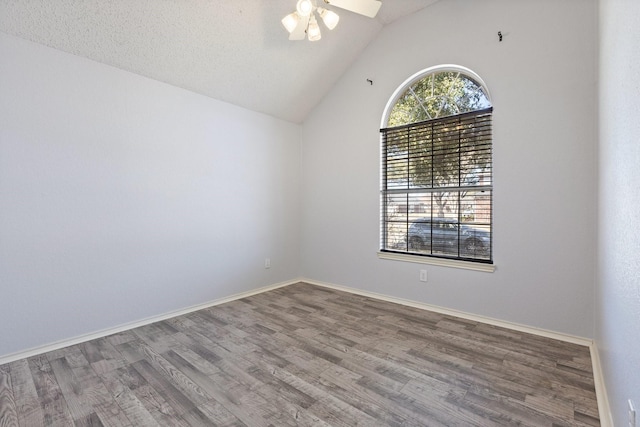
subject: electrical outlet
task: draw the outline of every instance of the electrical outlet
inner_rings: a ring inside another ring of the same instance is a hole
[[[264,267],[265,269],[269,269],[271,266],[271,262],[270,258],[265,258]]]
[[[628,415],[629,413],[629,427],[636,427],[636,413],[635,408],[631,399],[629,399],[628,402],[628,406],[629,410]]]
[[[427,270],[420,270],[419,280],[422,282],[427,282]]]

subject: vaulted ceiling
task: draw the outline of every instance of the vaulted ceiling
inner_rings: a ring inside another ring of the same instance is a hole
[[[373,19],[335,8],[341,19],[336,29],[329,31],[321,23],[322,39],[316,42],[288,40],[288,34],[279,21],[295,9],[296,0],[71,0],[0,0],[0,31],[221,100],[296,123],[302,122],[336,81],[384,26],[402,17],[428,6],[438,0],[385,0],[377,17]]]

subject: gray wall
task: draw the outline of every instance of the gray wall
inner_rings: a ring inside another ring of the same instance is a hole
[[[0,33],[0,356],[105,329],[298,277],[299,157],[300,127],[135,75]],[[272,269],[264,270],[264,258],[271,257]]]
[[[639,424],[640,419],[640,165],[640,4],[637,0],[600,0],[600,133],[599,248],[599,266],[597,298],[596,342],[599,348],[612,413],[617,426],[627,426],[627,400],[632,399],[635,403]]]
[[[427,303],[522,324],[585,337],[593,337],[597,206],[596,142],[597,2],[580,0],[555,1],[467,0],[446,0],[384,28],[303,125],[302,158],[302,273],[308,278]],[[495,273],[486,273],[378,259],[379,239],[379,174],[380,156],[379,129],[385,105],[398,86],[417,71],[441,64],[458,64],[477,72],[489,87],[494,104],[495,218]],[[419,269],[428,269],[428,283],[419,283]],[[504,42],[498,42],[498,30],[504,34]]]

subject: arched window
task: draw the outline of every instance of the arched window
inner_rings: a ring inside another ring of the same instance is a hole
[[[381,250],[412,255],[488,263],[492,263],[492,132],[491,128],[492,108],[488,92],[481,79],[467,68],[454,66],[443,66],[426,70],[411,77],[394,93],[387,106],[382,128]]]

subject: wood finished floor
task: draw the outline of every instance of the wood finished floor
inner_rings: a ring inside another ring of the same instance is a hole
[[[0,426],[209,426],[482,426],[505,425],[547,426],[598,426],[599,422],[589,348],[306,284],[300,283],[186,315],[0,366]]]

